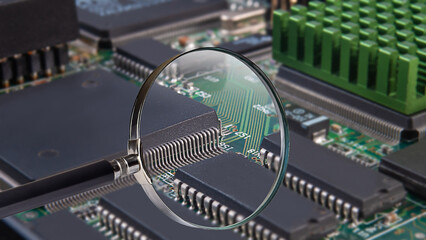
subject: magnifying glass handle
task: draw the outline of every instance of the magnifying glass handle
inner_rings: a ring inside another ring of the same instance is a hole
[[[10,189],[0,193],[0,219],[17,213],[39,207],[51,202],[59,200],[79,193],[99,187],[112,182],[116,176],[116,168],[113,161],[109,160],[101,160],[96,162],[63,172]]]

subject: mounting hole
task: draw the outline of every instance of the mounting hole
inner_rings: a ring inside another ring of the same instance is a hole
[[[98,86],[100,84],[97,81],[93,80],[86,80],[88,81],[84,81],[82,84],[82,87],[85,88],[94,88]]]
[[[38,156],[41,158],[50,159],[58,156],[59,154],[59,152],[57,150],[53,149],[49,149],[47,150],[43,150],[38,153]]]
[[[388,189],[383,189],[385,188],[381,189],[380,188],[379,192],[385,194],[389,193]]]
[[[318,219],[316,219],[312,218],[308,220],[308,222],[313,224],[318,223]]]

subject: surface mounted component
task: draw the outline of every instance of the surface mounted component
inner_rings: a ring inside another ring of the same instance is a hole
[[[426,166],[425,162],[426,158],[426,141],[421,141],[411,145],[401,150],[395,152],[383,158],[382,159],[379,168],[380,171],[393,177],[403,182],[405,187],[409,190],[421,196],[426,197]]]
[[[171,170],[196,162],[204,160],[207,156],[211,157],[217,155],[222,154],[223,150],[219,148],[219,144],[220,130],[216,128],[210,128],[205,130],[178,138],[172,141],[161,144],[143,151],[144,160],[148,171],[151,176],[161,175]]]
[[[54,81],[48,84],[26,89],[12,94],[0,96],[0,113],[1,117],[0,136],[0,154],[3,158],[0,162],[1,169],[9,174],[21,183],[45,177],[101,158],[105,156],[122,152],[126,149],[130,111],[135,97],[138,91],[138,87],[109,72],[100,69],[74,74]],[[142,121],[145,125],[142,132],[144,149],[149,149],[163,143],[214,127],[220,130],[218,120],[214,110],[163,87],[155,85],[150,92]],[[187,106],[184,112],[182,106]]]
[[[32,239],[55,240],[60,239],[67,240],[84,239],[103,240],[106,238],[93,227],[87,224],[80,219],[78,217],[67,211],[63,211],[37,218],[32,221],[24,222],[15,218],[9,218],[4,220],[7,225],[14,230],[24,239]]]
[[[351,148],[338,143],[332,143],[328,145],[327,144],[327,148],[331,149],[331,150],[336,152],[345,156],[347,156],[353,152],[353,150]]]
[[[409,142],[417,139],[426,137],[426,111],[425,111],[408,116],[343,90],[287,67],[281,66],[275,82],[275,85],[282,97],[309,109],[323,114],[339,122],[393,145],[401,141],[405,141]]]
[[[371,167],[377,164],[378,162],[374,159],[364,154],[356,154],[352,156],[351,159],[358,163],[359,163],[367,167]]]
[[[274,11],[273,50],[273,57],[283,64],[359,96],[406,115],[413,114],[426,109],[425,83],[426,79],[424,64],[426,60],[424,29],[424,17],[421,13],[425,3],[390,4],[378,3],[371,1],[347,1],[343,3],[332,1],[325,3],[317,1],[310,1],[308,7],[298,5],[291,7],[291,13],[286,11]]]
[[[136,39],[117,46],[116,51],[113,58],[116,68],[126,74],[142,79],[146,79],[152,71],[165,61],[170,58],[179,54],[180,52],[171,48],[168,46],[160,42],[150,38],[143,38],[139,39]]]
[[[28,53],[27,60],[27,67],[28,71],[27,75],[29,75],[29,78],[33,79],[33,80],[38,78],[38,75],[41,70],[41,64],[39,54],[35,51],[31,51]]]
[[[338,125],[340,124],[334,123],[330,125],[330,130],[335,133],[340,134],[342,134],[342,126]]]
[[[287,171],[284,183],[287,187],[302,194],[304,196],[334,211],[341,216],[356,221],[360,218],[368,217],[379,211],[388,209],[400,202],[405,198],[406,193],[401,183],[380,173],[367,168],[339,154],[329,150],[293,132],[291,135],[291,147]],[[278,152],[280,148],[280,138],[278,134],[273,134],[266,137],[262,142],[261,156],[267,162],[267,166],[273,170],[279,165],[279,159],[274,153]]]
[[[227,153],[198,163],[186,166],[177,170],[174,190],[179,198],[207,216],[221,224],[226,225],[244,217],[254,211],[269,189],[265,187],[271,184],[275,175],[240,155]],[[337,222],[333,213],[320,206],[314,204],[285,188],[280,188],[272,201],[260,215],[249,223],[240,228],[241,232],[250,238],[263,239],[304,239],[321,238],[336,228]],[[252,192],[259,193],[253,196]]]
[[[101,199],[97,210],[101,221],[101,225],[104,226],[113,233],[127,240],[134,239],[141,239],[134,236],[145,236],[152,239],[223,239],[240,239],[240,236],[230,231],[209,231],[191,228],[186,227],[175,222],[169,218],[154,206],[140,186],[134,186],[106,195]],[[169,198],[164,196],[163,199],[172,210],[192,222],[201,222],[204,224],[209,223],[194,212]]]
[[[12,64],[10,60],[9,62],[7,58],[3,58],[1,59],[0,60],[0,79],[1,83],[0,87],[9,87],[10,85],[10,80],[11,80],[13,76],[12,69]]]
[[[250,36],[229,42],[225,42],[218,45],[217,47],[228,49],[237,53],[242,54],[249,58],[253,60],[258,56],[270,55],[272,50],[271,46],[272,42],[272,36],[268,35],[255,34]]]
[[[326,116],[319,115],[306,109],[300,107],[294,104],[286,104],[285,107],[286,115],[289,126],[289,129],[315,141],[319,141],[324,139],[328,132],[330,121]]]
[[[41,57],[41,64],[43,69],[45,69],[47,77],[48,76],[50,76],[55,73],[54,68],[54,60],[55,58],[53,50],[49,47],[48,47],[41,49],[40,53]]]
[[[55,64],[58,68],[58,71],[62,73],[63,72],[65,72],[65,67],[67,63],[68,65],[69,60],[68,55],[68,45],[64,44],[58,44],[60,45],[56,45],[53,49],[55,58]]]
[[[10,1],[4,1],[0,2],[0,22],[5,23],[0,25],[0,58],[11,57],[15,54],[20,54],[35,50],[48,46],[52,46],[73,40],[78,37],[78,27],[75,3],[75,0],[54,1],[56,0],[39,0],[35,1],[31,0],[12,0]]]
[[[179,28],[196,24],[200,24],[213,18],[218,20],[221,11],[227,9],[227,4],[225,0],[209,0],[205,1],[187,0],[151,0],[140,2],[121,1],[105,2],[81,0],[77,0],[78,18],[82,29],[95,37],[101,39],[99,43],[101,47],[111,47],[111,41],[115,41],[120,38],[131,38],[130,35],[147,36],[152,36],[161,32],[166,32],[175,31]]]
[[[20,84],[24,82],[24,77],[27,73],[27,66],[26,57],[20,54],[16,54],[11,58],[10,58],[12,69],[13,76],[15,83]]]

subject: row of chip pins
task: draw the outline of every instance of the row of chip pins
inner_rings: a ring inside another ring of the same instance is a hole
[[[189,205],[191,209],[198,210],[197,214],[205,214],[205,218],[212,220],[214,224],[222,225],[223,226],[232,224],[243,220],[244,216],[231,209],[224,205],[200,192],[177,179],[174,179],[174,188],[176,195],[176,202],[181,200],[183,205]],[[275,233],[273,233],[268,229],[252,220],[252,221],[233,230],[239,232],[242,236],[246,236],[251,239],[264,240],[274,239],[279,240],[284,240],[284,238],[280,237]]]
[[[127,58],[117,53],[114,53],[113,57],[113,61],[115,66],[115,69],[123,73],[124,74],[141,81],[145,80],[152,72],[153,70],[150,68]]]
[[[101,206],[97,206],[97,210],[100,221],[101,228],[100,231],[105,231],[105,235],[108,236],[114,235],[113,239],[117,239],[121,238],[127,240],[148,240],[149,238],[144,234],[137,230],[132,226],[131,226],[126,222],[123,221],[118,217],[111,213],[106,209]]]
[[[340,217],[340,216],[346,219],[350,219],[354,222],[358,222],[359,213],[359,209],[349,203],[345,202],[341,199],[337,198],[333,195],[317,187],[310,183],[305,180],[293,175],[289,172],[287,172],[284,179],[284,185],[289,188],[312,200],[333,211]],[[262,148],[260,152],[262,161],[265,163],[264,166],[272,170],[276,170],[279,165],[280,158],[272,153]]]
[[[215,129],[208,129],[201,132],[196,133],[174,140],[174,141],[157,146],[144,151],[144,158],[148,167],[148,171],[155,175],[158,175],[163,173],[186,165],[191,164],[219,155],[224,152],[219,147],[219,130]]]
[[[31,50],[24,54],[16,54],[8,58],[0,58],[0,80],[1,84],[0,88],[8,88],[13,85],[17,84],[18,85],[25,83],[26,79],[31,80],[36,80],[40,77],[50,77],[57,73],[64,73],[69,60],[68,57],[68,44],[60,44],[53,47],[46,47],[39,50]]]

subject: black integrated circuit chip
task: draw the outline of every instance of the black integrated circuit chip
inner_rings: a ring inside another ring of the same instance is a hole
[[[142,79],[146,79],[151,72],[157,67],[165,61],[170,58],[180,53],[179,51],[175,50],[168,46],[156,40],[149,38],[140,38],[142,39],[137,39],[121,44],[117,45],[116,51],[114,55],[114,63],[117,69],[121,71],[126,74],[134,76]]]
[[[172,220],[154,206],[141,187],[142,186],[132,186],[107,195],[102,198],[99,204],[102,210],[100,210],[101,224],[111,230],[113,234],[117,234],[124,239],[137,239],[133,236],[139,236],[144,235],[151,239],[161,239],[165,240],[178,239],[208,239],[215,240],[220,239],[224,240],[231,239],[241,239],[238,235],[229,230],[227,231],[209,231],[186,227]],[[185,220],[200,224],[213,226],[213,224],[202,218],[194,212],[184,207],[179,203],[167,197],[162,198],[170,208]],[[124,237],[122,233],[127,233]],[[124,222],[127,224],[122,224]]]
[[[374,171],[359,164],[343,156],[313,142],[301,136],[296,133],[292,132],[291,136],[291,148],[285,181],[285,185],[290,188],[334,211],[344,217],[357,221],[359,217],[363,218],[368,217],[379,211],[387,209],[404,200],[406,193],[401,183],[381,173]],[[261,146],[263,149],[261,153],[265,160],[269,162],[272,169],[274,169],[280,159],[275,156],[280,150],[280,138],[279,134],[273,134],[264,138]]]
[[[405,187],[409,190],[423,197],[426,197],[426,163],[425,165],[426,157],[426,141],[421,141],[416,143],[401,150],[394,152],[387,156],[382,158],[379,168],[380,171],[389,175],[403,182]]]
[[[16,218],[9,218],[5,220],[5,224],[9,226],[10,229],[14,229],[21,238],[18,239],[32,239],[55,240],[59,239],[64,240],[87,239],[100,240],[104,240],[105,236],[96,229],[66,210],[55,213],[39,217],[31,221],[22,221]]]
[[[129,132],[129,119],[134,100],[139,89],[136,85],[126,81],[114,74],[100,69],[82,72],[64,77],[47,84],[22,90],[12,94],[0,96],[0,157],[0,168],[20,183],[41,178],[93,161],[98,160],[103,157],[125,151]],[[213,109],[161,86],[155,84],[148,96],[142,119],[142,138],[145,149],[197,132],[213,127],[219,128],[219,122]]]
[[[190,203],[192,207],[210,216],[219,223],[224,224],[233,222],[241,216],[247,216],[255,210],[266,195],[270,185],[276,177],[273,173],[237,154],[227,153],[178,169],[175,176],[175,191],[180,198]],[[318,239],[325,236],[337,228],[337,221],[333,212],[315,204],[286,188],[280,188],[271,203],[253,220],[256,224],[248,224],[240,230],[250,238],[263,239]]]
[[[64,0],[60,1],[54,0],[22,0],[16,1],[0,1],[0,33],[0,59],[6,57],[10,57],[16,54],[25,53],[29,51],[36,50],[48,46],[52,46],[78,38],[78,26],[75,3],[75,0]]]
[[[167,31],[176,30],[180,22],[201,16],[205,19],[209,14],[227,9],[227,2],[224,0],[206,0],[202,1],[194,0],[164,0],[126,1],[122,0],[116,1],[97,1],[77,0],[78,16],[80,23],[82,29],[99,38],[101,47],[110,47],[113,42],[120,38],[126,38],[125,36],[150,29],[150,33],[144,34],[152,36],[153,29],[161,27],[165,25],[173,24],[174,26],[165,26],[163,31]],[[197,22],[198,24],[204,19],[197,19],[193,23]],[[220,14],[215,14],[217,19]]]
[[[117,46],[116,52],[121,55],[131,60],[141,64],[152,69],[156,68],[165,61],[170,58],[180,53],[179,51],[175,50],[164,44],[151,38],[144,38],[140,39],[137,39]]]
[[[271,51],[272,41],[272,36],[268,35],[255,34],[250,36],[232,41],[219,44],[218,47],[230,50],[240,54],[247,55],[245,56],[249,57],[255,52],[260,51],[260,50],[269,48]]]

